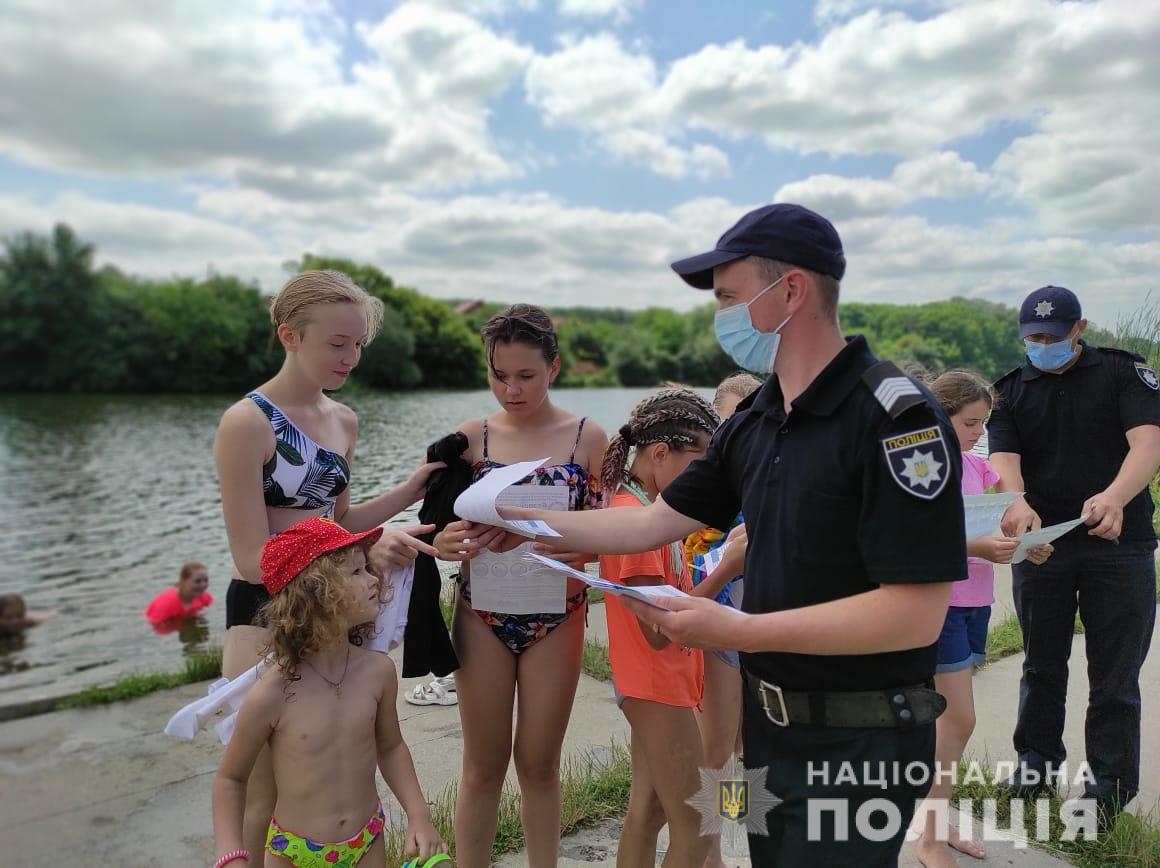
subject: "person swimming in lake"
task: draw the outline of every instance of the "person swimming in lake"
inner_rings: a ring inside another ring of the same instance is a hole
[[[29,612],[24,599],[20,594],[12,593],[0,594],[0,636],[20,636],[25,629],[38,625],[52,616],[55,612]]]
[[[152,599],[145,611],[145,616],[151,625],[158,627],[177,625],[181,622],[197,614],[212,604],[214,600],[208,590],[208,568],[200,561],[189,561],[181,567],[177,583],[165,589]]]

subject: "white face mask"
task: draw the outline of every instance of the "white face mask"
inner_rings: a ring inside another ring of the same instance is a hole
[[[715,333],[720,346],[739,366],[754,373],[768,374],[772,372],[781,340],[781,330],[792,317],[792,313],[771,333],[760,332],[753,325],[749,309],[760,297],[780,283],[787,275],[782,276],[759,292],[750,302],[731,306],[717,311],[714,320]]]

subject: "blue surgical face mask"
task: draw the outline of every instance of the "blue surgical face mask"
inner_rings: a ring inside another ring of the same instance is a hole
[[[743,369],[756,373],[766,374],[772,372],[781,339],[780,331],[791,317],[787,317],[773,332],[765,333],[756,330],[751,319],[749,309],[760,297],[780,283],[786,274],[759,292],[748,304],[738,304],[716,311],[714,323],[716,336],[722,349]]]
[[[1071,340],[1066,339],[1052,343],[1042,343],[1025,339],[1026,353],[1031,364],[1038,369],[1045,372],[1057,371],[1073,360],[1078,354],[1078,347],[1073,347]]]

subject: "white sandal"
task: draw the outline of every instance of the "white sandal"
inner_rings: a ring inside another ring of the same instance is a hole
[[[419,706],[439,705],[444,706],[456,705],[458,701],[453,679],[450,675],[444,678],[436,678],[426,684],[418,684],[404,697],[408,703]]]

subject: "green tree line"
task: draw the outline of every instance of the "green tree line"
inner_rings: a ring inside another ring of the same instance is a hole
[[[113,267],[96,268],[94,246],[79,239],[69,227],[60,224],[47,236],[26,232],[2,241],[0,248],[0,391],[50,392],[232,392],[247,389],[271,375],[281,362],[282,351],[272,337],[267,297],[257,287],[227,275],[156,280],[130,276]],[[669,380],[710,387],[736,368],[715,343],[712,302],[686,313],[655,307],[639,311],[574,307],[549,309],[557,324],[564,363],[560,384],[580,386],[650,386]],[[386,304],[383,333],[367,349],[354,378],[372,388],[476,388],[487,384],[478,334],[483,321],[502,306],[488,303],[463,316],[449,304],[398,284],[376,267],[347,260],[305,255],[293,269],[332,268],[343,271]],[[878,354],[902,364],[916,362],[933,371],[953,366],[969,367],[993,379],[1022,361],[1015,309],[996,304],[955,298],[921,305],[843,303],[839,312],[845,332],[866,334]]]

